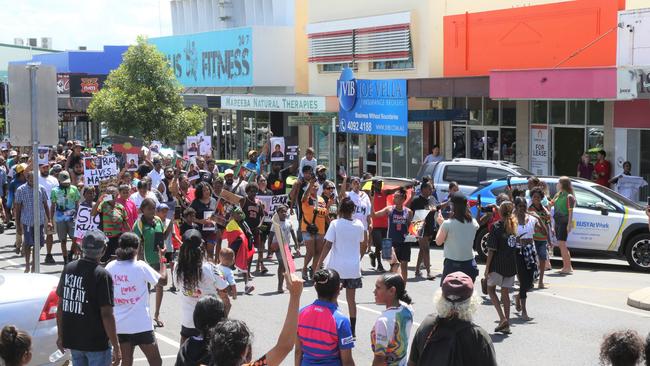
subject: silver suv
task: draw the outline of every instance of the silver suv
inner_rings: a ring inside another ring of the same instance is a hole
[[[443,161],[424,164],[418,173],[416,179],[420,181],[423,176],[431,176],[435,187],[437,196],[443,200],[448,194],[448,186],[449,182],[454,181],[458,183],[461,191],[468,196],[480,185],[480,182],[503,178],[509,176],[532,175],[532,173],[521,167],[511,162],[494,160],[455,159],[448,161]]]

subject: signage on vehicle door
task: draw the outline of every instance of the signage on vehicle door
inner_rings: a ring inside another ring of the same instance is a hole
[[[531,148],[530,157],[530,170],[536,175],[548,175],[549,155],[548,126],[544,125],[531,125],[531,135],[530,144]]]

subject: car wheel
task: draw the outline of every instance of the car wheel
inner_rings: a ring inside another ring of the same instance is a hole
[[[489,232],[487,226],[484,226],[479,229],[476,234],[475,239],[474,247],[478,255],[478,259],[481,261],[486,261],[488,252],[487,245],[487,241]]]
[[[650,234],[640,234],[635,236],[627,243],[625,251],[627,261],[634,269],[646,272],[650,272]]]

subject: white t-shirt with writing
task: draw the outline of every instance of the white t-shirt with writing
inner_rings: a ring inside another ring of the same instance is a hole
[[[116,260],[107,264],[106,269],[110,274],[113,280],[114,298],[114,314],[117,332],[119,334],[132,334],[154,330],[150,314],[148,284],[156,285],[161,275],[145,262],[140,260]]]
[[[366,230],[368,227],[367,216],[370,215],[371,205],[370,198],[365,192],[361,191],[357,193],[353,191],[348,191],[350,192],[346,192],[348,197],[354,202],[355,206],[355,211],[353,215],[353,218],[360,220]]]
[[[341,218],[332,221],[325,235],[325,240],[332,242],[332,247],[328,255],[324,261],[325,268],[336,270],[339,274],[341,279],[354,279],[361,278],[360,257],[360,244],[364,239],[364,235],[365,229],[362,223],[357,219],[350,220]]]
[[[186,288],[183,283],[182,275],[178,273],[178,263],[175,267],[176,272],[174,277],[175,281],[175,286],[180,289],[181,295],[181,306],[182,314],[181,323],[183,327],[194,329],[193,316],[194,309],[200,298],[209,295],[216,295],[218,290],[225,290],[229,285],[221,271],[213,264],[209,262],[204,262],[201,267],[202,275],[201,279],[198,284],[197,288]]]

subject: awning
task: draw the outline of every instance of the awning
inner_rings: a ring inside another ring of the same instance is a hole
[[[466,109],[433,109],[429,110],[408,110],[408,121],[417,121],[428,122],[441,121],[464,120],[469,120],[469,111]]]
[[[590,68],[539,69],[519,70],[496,70],[490,72],[490,99],[498,99],[531,100],[537,99],[554,100],[617,100],[617,67],[595,67]]]
[[[309,41],[309,63],[349,63],[355,61],[372,61],[405,60],[411,58],[410,12],[399,13],[315,23],[307,25],[307,33]]]
[[[182,94],[183,99],[185,107],[191,107],[195,105],[205,108],[221,108],[221,95],[197,94]]]
[[[484,76],[482,77],[455,77],[439,78],[411,79],[407,80],[407,85],[408,97],[432,98],[439,97],[489,97],[489,87],[490,83],[488,77]]]

